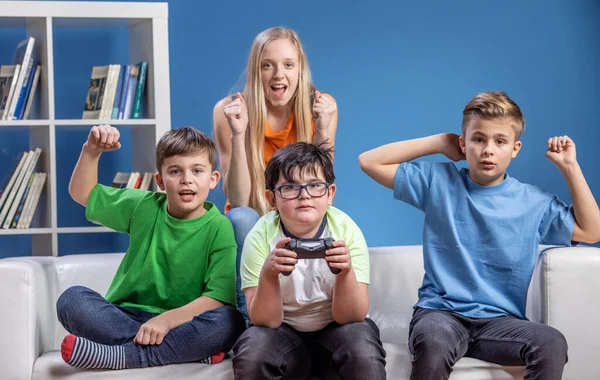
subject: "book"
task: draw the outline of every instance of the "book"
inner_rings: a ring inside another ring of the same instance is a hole
[[[102,120],[107,120],[111,118],[115,98],[115,94],[120,71],[120,65],[110,64],[109,68],[105,88],[104,95],[101,108],[101,112],[99,118]]]
[[[28,95],[28,99],[26,105],[22,118],[23,120],[27,120],[28,119],[31,108],[36,91],[41,71],[41,66],[37,64],[36,69],[33,78],[30,90]]]
[[[124,112],[126,107],[126,103],[127,95],[129,87],[130,75],[131,65],[127,65],[122,68],[126,71],[124,73],[123,84],[121,90],[121,95],[118,114],[118,119],[125,119]]]
[[[4,65],[0,67],[0,120],[6,120],[9,112],[10,107],[10,103],[18,80],[18,76],[20,71],[20,65]]]
[[[126,70],[126,66],[120,66],[119,78],[116,89],[111,119],[118,119],[119,117],[119,111],[121,100],[122,91],[125,74]]]
[[[125,188],[129,180],[130,174],[131,173],[117,172],[112,182],[111,186],[117,188]]]
[[[136,182],[137,184],[137,178],[141,175],[137,172],[132,172],[127,183],[126,189],[127,188],[135,188]]]
[[[21,183],[30,164],[32,160],[34,155],[34,151],[29,151],[27,154],[22,166],[18,172],[15,182],[14,182],[0,211],[0,226],[8,214],[10,208],[17,193]]]
[[[23,152],[15,167],[15,168],[9,178],[10,178],[4,185],[3,189],[1,189],[2,193],[0,196],[0,211],[4,203],[7,198],[9,193],[19,174],[27,158],[28,152]]]
[[[140,188],[142,190],[150,190],[152,183],[154,175],[154,173],[150,172],[145,172],[143,178]]]
[[[24,111],[26,101],[31,85],[31,81],[35,72],[36,61],[35,61],[34,57],[30,58],[26,69],[23,83],[21,88],[19,91],[19,95],[16,101],[17,101],[12,120],[17,120],[21,118]],[[17,91],[17,89],[14,90]]]
[[[136,65],[131,65],[130,70],[128,86],[126,94],[126,99],[124,111],[123,119],[131,119],[137,86],[138,79],[139,75],[139,67]]]
[[[32,173],[30,176],[26,186],[25,191],[18,206],[14,216],[11,225],[10,223],[10,228],[16,228],[19,220],[22,214],[26,201],[30,194],[32,185],[33,182],[36,177],[36,173]]]
[[[35,179],[32,192],[33,191],[32,199],[25,212],[25,216],[21,228],[29,228],[33,217],[35,213],[42,191],[43,191],[45,182],[47,177],[47,173],[37,173],[37,184]]]
[[[139,119],[141,115],[141,106],[144,93],[146,76],[148,63],[146,60],[138,64],[139,70],[139,75],[136,90],[135,98],[132,113],[132,119]]]
[[[24,175],[7,215],[2,226],[3,230],[9,228],[12,220],[16,212],[27,186],[27,182],[35,168],[41,152],[41,148],[36,148],[36,150],[34,151],[32,159],[26,167]]]
[[[92,70],[90,84],[86,98],[82,119],[99,119],[101,111],[106,82],[108,74],[109,66],[94,66]]]
[[[35,40],[32,36],[19,43],[16,50],[13,64],[20,64],[21,67],[15,89],[11,98],[9,111],[6,120],[13,120],[18,102],[22,92],[24,83],[26,88],[26,78],[28,71],[28,67],[31,63],[31,62]]]

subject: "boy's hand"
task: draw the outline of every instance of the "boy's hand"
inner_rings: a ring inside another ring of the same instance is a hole
[[[460,136],[452,133],[445,133],[441,135],[442,139],[442,143],[440,151],[443,154],[448,158],[453,161],[460,161],[466,159],[466,157],[462,150],[459,142]]]
[[[315,124],[315,128],[317,132],[322,131],[326,132],[330,122],[333,115],[337,109],[337,104],[329,95],[323,94],[319,91],[315,90],[315,98],[312,111]]]
[[[244,100],[241,94],[238,93],[234,96],[234,100],[227,104],[223,109],[225,115],[233,135],[238,135],[244,133],[247,127],[249,118],[247,108]]]
[[[326,255],[325,259],[331,267],[340,269],[342,273],[348,272],[352,267],[351,258],[347,247],[345,241],[341,240],[337,240],[333,242],[333,248],[326,251]]]
[[[283,248],[291,239],[287,237],[278,242],[273,250],[268,255],[262,270],[264,274],[272,278],[276,278],[281,272],[293,272],[298,261],[296,252],[291,251]]]
[[[119,131],[115,128],[109,125],[100,125],[92,127],[89,134],[88,139],[84,145],[84,148],[89,151],[95,153],[101,153],[107,151],[112,151],[120,149],[121,145],[119,141],[120,135]]]
[[[141,345],[159,345],[162,343],[163,339],[168,333],[170,330],[170,325],[168,320],[168,316],[161,314],[147,321],[146,323],[142,324],[138,332],[134,338],[134,342]]]
[[[566,136],[556,136],[548,139],[547,146],[548,144],[548,149],[546,153],[546,157],[553,163],[560,168],[566,166],[576,163],[576,149],[575,144],[569,137],[565,135]]]

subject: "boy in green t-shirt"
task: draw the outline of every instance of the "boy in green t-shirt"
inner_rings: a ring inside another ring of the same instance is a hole
[[[374,380],[385,379],[385,352],[380,341],[378,327],[367,316],[369,302],[368,289],[370,278],[369,255],[366,242],[360,229],[349,216],[331,205],[336,191],[335,179],[330,151],[308,143],[292,143],[278,150],[269,161],[265,173],[267,190],[266,195],[273,211],[264,215],[247,235],[243,248],[240,272],[251,324],[234,346],[233,368],[236,379],[307,379],[311,373],[318,375],[329,370],[336,371],[341,379]],[[333,239],[332,247],[326,250],[324,258],[298,259],[296,252],[285,247],[292,238]]]
[[[58,319],[70,334],[64,338],[61,348],[62,358],[74,367],[118,369],[135,368],[198,361],[215,364],[223,360],[224,353],[229,351],[245,327],[244,319],[235,307],[236,246],[232,226],[213,204],[205,201],[209,191],[217,185],[220,175],[216,169],[216,155],[214,143],[203,133],[191,127],[168,131],[160,140],[156,149],[157,183],[162,192],[151,192],[134,189],[119,189],[98,184],[98,162],[102,152],[117,150],[120,146],[118,130],[110,125],[92,127],[73,173],[68,191],[75,201],[86,207],[86,218],[130,235],[130,245],[118,269],[105,298],[93,290],[78,285],[65,290],[57,302]]]

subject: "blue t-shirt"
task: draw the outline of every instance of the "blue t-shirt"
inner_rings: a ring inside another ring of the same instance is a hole
[[[517,180],[506,175],[504,181],[494,186],[482,186],[475,183],[468,177],[468,169],[458,170],[453,163],[406,162],[398,167],[394,182],[394,197],[424,211],[423,249],[425,274],[416,307],[449,310],[473,318],[487,318],[510,315],[525,319],[527,292],[537,258],[538,244],[570,245],[575,220],[571,208],[551,194],[531,185],[521,183]]]

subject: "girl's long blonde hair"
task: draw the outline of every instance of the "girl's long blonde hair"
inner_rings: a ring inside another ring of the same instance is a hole
[[[267,107],[262,80],[261,62],[264,50],[267,44],[274,40],[281,39],[287,39],[293,43],[297,50],[299,61],[299,81],[296,92],[291,100],[296,130],[296,138],[298,142],[312,142],[313,138],[311,113],[314,88],[306,55],[303,47],[297,34],[293,30],[282,27],[273,27],[258,34],[254,41],[249,54],[246,84],[243,92],[248,111],[249,120],[246,135],[245,145],[247,154],[247,161],[251,182],[249,206],[253,208],[261,215],[269,211],[270,207],[265,197],[265,177],[264,144],[267,119]]]

